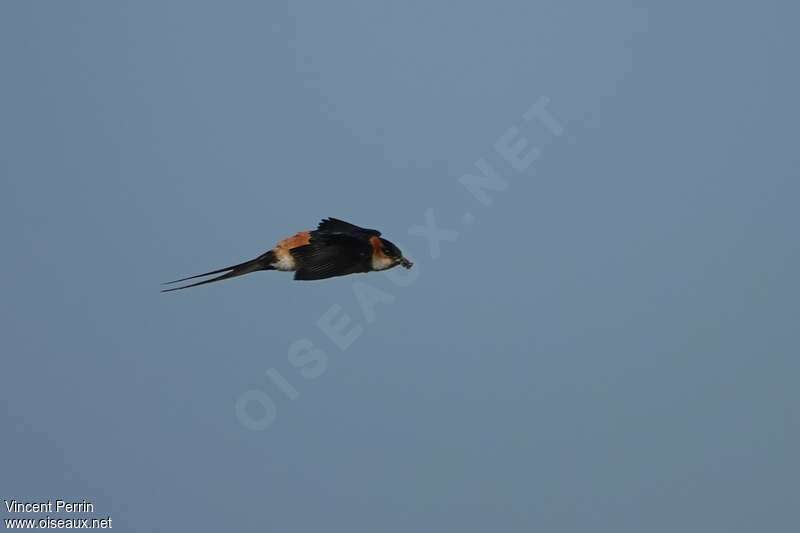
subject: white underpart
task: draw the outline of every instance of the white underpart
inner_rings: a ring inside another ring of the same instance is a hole
[[[387,257],[380,257],[372,256],[372,270],[377,271],[384,270],[392,267],[396,264],[393,260]]]
[[[296,264],[294,259],[290,252],[285,252],[277,255],[278,259],[271,265],[276,269],[280,271],[294,271],[296,268]]]

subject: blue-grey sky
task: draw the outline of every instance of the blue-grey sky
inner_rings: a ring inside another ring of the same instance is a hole
[[[798,315],[800,161],[797,8],[787,2],[676,2],[634,1],[342,2],[3,2],[0,13],[0,230],[2,237],[0,415],[0,499],[88,499],[122,531],[649,532],[793,531],[800,503]],[[328,215],[380,229],[417,263],[411,279],[372,274],[306,284],[272,271],[179,293],[159,294],[159,282],[249,259]],[[488,190],[488,207],[460,183],[483,161],[497,172],[505,190]],[[317,324],[328,311],[349,317],[352,343],[344,349]],[[414,226],[426,226],[426,211],[450,234],[435,254]],[[250,430],[235,406],[244,397],[272,403],[274,417],[250,401],[245,413],[268,428]],[[496,148],[526,141],[527,160],[516,169]],[[326,364],[293,365],[309,354],[306,341],[325,354]],[[555,122],[522,116],[539,101]]]

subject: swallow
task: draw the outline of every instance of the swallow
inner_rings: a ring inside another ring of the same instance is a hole
[[[204,273],[168,282],[163,285],[168,285],[219,274],[217,277],[177,287],[162,289],[163,292],[175,291],[228,279],[264,270],[292,271],[296,280],[319,280],[352,274],[386,270],[399,265],[409,270],[414,264],[404,257],[399,248],[390,241],[381,237],[381,231],[363,228],[336,218],[326,218],[319,223],[316,230],[302,231],[280,241],[270,250],[249,261]]]

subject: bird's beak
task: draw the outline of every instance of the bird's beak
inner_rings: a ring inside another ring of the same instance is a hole
[[[401,257],[400,261],[400,265],[407,269],[408,269],[412,268],[413,264],[414,263],[410,261],[404,257]]]

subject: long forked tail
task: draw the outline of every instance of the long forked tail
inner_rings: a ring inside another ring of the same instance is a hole
[[[160,292],[167,292],[189,288],[236,277],[262,270],[270,270],[274,268],[270,265],[273,261],[272,251],[270,251],[252,260],[235,265],[204,273],[164,283],[162,285],[167,285],[189,280],[208,276],[225,272],[223,274],[213,278],[182,286],[164,289]]]

